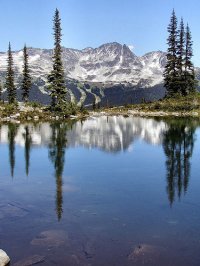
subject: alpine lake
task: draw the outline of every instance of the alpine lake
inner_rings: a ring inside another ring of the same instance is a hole
[[[6,251],[11,260],[10,266],[24,266],[38,264],[49,266],[56,265],[62,266],[71,265],[120,266],[133,265],[164,266],[200,266],[200,119],[188,118],[149,118],[114,116],[90,117],[84,121],[60,123],[61,122],[26,124],[0,124],[0,248]]]

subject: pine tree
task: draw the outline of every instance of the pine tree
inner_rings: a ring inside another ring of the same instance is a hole
[[[2,86],[0,82],[0,101],[2,101]]]
[[[16,100],[16,90],[14,82],[14,76],[13,63],[13,59],[12,55],[10,42],[9,41],[8,53],[8,57],[7,61],[8,65],[7,66],[6,81],[5,86],[7,90],[8,96],[8,102],[10,103],[14,103]]]
[[[24,63],[23,68],[23,72],[22,89],[22,97],[23,101],[27,102],[29,97],[29,93],[31,86],[31,79],[29,67],[28,60],[28,54],[26,44],[24,47],[23,53],[24,59],[23,57]]]
[[[195,91],[195,87],[196,83],[195,78],[194,66],[191,60],[193,55],[192,44],[192,38],[190,29],[188,25],[186,27],[186,40],[185,57],[185,66],[184,72],[185,84],[185,88],[184,93],[185,95]]]
[[[178,92],[179,92],[183,95],[184,95],[185,87],[184,69],[185,61],[185,32],[183,19],[181,19],[180,26],[178,33],[177,53],[177,69],[178,73],[177,88]]]
[[[54,18],[53,20],[54,24],[53,28],[54,32],[54,40],[53,63],[53,68],[49,76],[48,77],[48,81],[50,85],[49,87],[52,101],[51,106],[53,107],[60,106],[64,103],[66,102],[66,91],[64,73],[62,59],[61,36],[62,38],[61,29],[61,21],[58,9],[56,9]]]
[[[165,67],[164,76],[164,85],[167,91],[167,93],[170,97],[171,96],[176,93],[177,93],[177,79],[178,75],[177,70],[177,38],[178,34],[177,27],[177,18],[175,14],[175,11],[173,10],[169,26],[168,25],[168,30],[169,36],[167,40],[168,47],[167,56],[167,62]]]

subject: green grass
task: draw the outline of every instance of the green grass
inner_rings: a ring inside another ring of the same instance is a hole
[[[172,112],[183,112],[196,111],[200,111],[200,93],[195,93],[185,96],[178,96],[178,95],[172,98],[166,98],[150,103],[144,103],[132,105],[129,105],[123,108],[127,109],[130,109],[147,112],[150,111],[154,111],[159,112],[157,111]]]

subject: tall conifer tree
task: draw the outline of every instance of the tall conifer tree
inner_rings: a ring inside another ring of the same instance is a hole
[[[14,103],[16,100],[16,88],[14,82],[14,75],[13,64],[13,60],[11,48],[10,42],[9,41],[8,53],[7,66],[6,81],[5,86],[7,90],[8,95],[8,99],[9,103]]]
[[[61,106],[66,100],[66,89],[65,82],[63,65],[62,60],[62,56],[61,39],[62,35],[61,30],[61,21],[58,9],[56,9],[55,14],[53,21],[54,25],[53,27],[54,33],[54,39],[53,62],[53,68],[49,76],[48,77],[48,81],[50,85],[49,87],[52,101],[51,106],[53,107],[57,106]]]
[[[2,101],[2,86],[0,82],[0,101]]]
[[[196,86],[195,77],[194,66],[192,62],[193,51],[192,48],[192,38],[190,29],[188,25],[186,27],[186,40],[185,57],[185,67],[184,71],[185,81],[185,92],[183,93],[187,94],[195,91],[195,84]]]
[[[167,56],[167,62],[165,67],[164,76],[164,85],[167,91],[168,96],[169,95],[172,95],[177,92],[177,79],[178,75],[177,68],[177,38],[178,34],[177,27],[177,18],[174,10],[173,10],[169,26],[168,25],[168,30],[169,36],[167,40],[168,47]]]
[[[29,97],[29,92],[31,88],[31,79],[29,67],[28,60],[28,54],[26,45],[25,44],[23,51],[23,64],[24,62],[23,67],[23,72],[22,89],[22,97],[23,101],[27,102]]]
[[[178,74],[177,87],[177,91],[181,93],[179,94],[184,94],[185,88],[184,68],[185,62],[185,32],[183,19],[181,19],[180,26],[180,27],[178,31],[178,35],[177,50],[177,68]]]

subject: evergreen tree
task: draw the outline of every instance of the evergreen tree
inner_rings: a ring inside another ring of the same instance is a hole
[[[171,96],[176,93],[177,93],[177,81],[178,77],[177,64],[177,38],[178,34],[177,25],[177,18],[175,14],[175,11],[173,10],[169,26],[168,25],[168,30],[169,36],[167,40],[168,47],[167,54],[167,62],[165,67],[164,76],[164,85],[167,91],[167,93],[170,97]]]
[[[61,30],[61,21],[58,9],[56,9],[54,18],[53,20],[54,24],[53,28],[54,32],[54,40],[53,63],[53,68],[51,72],[48,77],[49,87],[52,101],[51,106],[53,107],[60,106],[64,103],[66,102],[66,91],[64,73],[63,65],[62,61],[62,57],[61,38],[62,37]]]
[[[184,72],[185,84],[185,88],[184,93],[185,95],[191,92],[193,92],[195,91],[195,87],[196,83],[195,78],[194,66],[191,60],[193,55],[192,44],[192,38],[189,26],[187,24],[186,29],[186,40],[185,57],[185,67]]]
[[[2,101],[2,86],[0,82],[0,101]]]
[[[180,26],[178,33],[177,53],[177,67],[178,75],[177,90],[182,94],[184,94],[185,88],[184,68],[185,62],[185,32],[183,19],[181,19]]]
[[[8,96],[8,102],[10,103],[14,103],[16,100],[16,89],[14,83],[14,76],[13,63],[13,59],[12,55],[10,42],[9,41],[8,53],[8,57],[7,61],[8,65],[7,66],[6,81],[5,86],[7,90]]]
[[[22,97],[23,101],[27,102],[29,97],[29,93],[31,86],[31,79],[29,67],[28,60],[28,54],[26,44],[24,47],[23,53],[24,59],[23,57],[24,63],[23,68],[23,72],[22,89]]]

